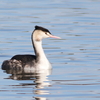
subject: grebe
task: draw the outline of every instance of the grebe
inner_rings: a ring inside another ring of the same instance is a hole
[[[35,27],[34,31],[33,31],[31,36],[33,48],[34,48],[35,55],[28,55],[30,54],[26,55],[17,55],[13,56],[10,60],[5,60],[2,64],[2,68],[3,70],[16,69],[24,69],[22,68],[26,69],[29,68],[38,69],[36,70],[41,69],[50,69],[51,67],[51,65],[45,55],[42,47],[42,39],[44,38],[53,37],[51,38],[56,38],[60,39],[61,38],[53,35],[52,35],[48,29],[38,26],[35,26]]]

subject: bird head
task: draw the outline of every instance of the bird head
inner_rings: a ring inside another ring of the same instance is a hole
[[[34,38],[36,41],[40,41],[44,38],[48,38],[48,37],[60,39],[60,37],[52,35],[48,29],[38,26],[35,26],[34,34]]]

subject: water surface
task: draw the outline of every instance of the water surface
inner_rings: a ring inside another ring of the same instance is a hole
[[[25,71],[27,72],[17,71],[6,71],[0,70],[0,100],[30,100],[95,100],[100,99],[100,10],[100,1],[98,0],[49,0],[45,0],[41,2],[37,0],[38,1],[32,0],[19,0],[15,1],[11,0],[1,0],[0,3],[0,65],[5,59],[10,59],[13,55],[18,54],[34,54],[34,52],[31,43],[31,34],[34,29],[34,25],[39,25],[48,28],[51,32],[53,34],[61,37],[62,39],[58,40],[50,38],[43,40],[43,47],[47,56],[49,60],[52,64],[53,69],[39,72],[33,72]]]

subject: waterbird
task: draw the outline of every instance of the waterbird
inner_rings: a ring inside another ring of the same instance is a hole
[[[16,69],[16,70],[21,69],[27,69],[29,68],[37,70],[40,69],[51,69],[51,65],[46,56],[42,47],[42,39],[47,38],[49,37],[54,38],[60,39],[60,37],[52,35],[49,30],[43,27],[39,26],[35,26],[34,32],[33,30],[31,37],[32,43],[34,49],[35,55],[27,54],[23,55],[19,55],[19,54],[14,56],[9,60],[5,60],[2,64],[2,68],[3,70]]]

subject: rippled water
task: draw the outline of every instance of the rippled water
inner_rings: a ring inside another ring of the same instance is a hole
[[[0,70],[0,100],[30,100],[95,100],[100,99],[100,1],[98,0],[46,0],[42,1],[34,0],[0,0],[0,65],[4,60],[9,59],[16,54],[33,54],[33,49],[31,43],[30,37],[35,25],[39,25],[48,28],[51,32],[53,34],[61,37],[62,39],[58,40],[54,39],[47,39],[43,40],[43,47],[48,58],[52,64],[53,70],[47,70],[44,72],[38,72],[6,71]]]

